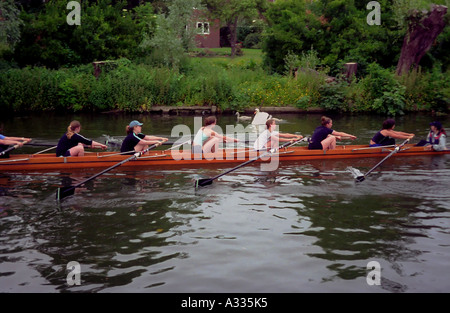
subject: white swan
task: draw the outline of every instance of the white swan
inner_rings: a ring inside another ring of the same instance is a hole
[[[234,114],[237,116],[237,120],[240,121],[249,121],[253,118],[252,117],[248,116],[240,116],[240,114],[241,113],[237,112]]]
[[[257,125],[265,124],[268,119],[272,119],[276,121],[276,122],[280,122],[284,120],[276,118],[275,118],[270,115],[266,112],[260,112],[259,108],[256,108],[254,113],[255,115],[254,120],[253,118],[252,124]]]

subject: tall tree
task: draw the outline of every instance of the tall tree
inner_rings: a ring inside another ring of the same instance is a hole
[[[0,3],[0,56],[4,50],[9,50],[13,51],[16,44],[20,39],[20,27],[23,23],[19,17],[20,12],[16,6],[13,0],[2,0]]]
[[[398,76],[408,72],[412,67],[417,68],[422,58],[427,52],[429,50],[436,39],[443,30],[447,23],[444,16],[447,14],[447,7],[442,5],[432,5],[429,11],[424,10],[420,11],[416,9],[408,11],[407,22],[408,20],[408,26],[407,33],[404,39],[400,57],[398,62],[396,72]]]
[[[390,0],[378,0],[381,6],[381,25],[368,25],[366,16],[371,12],[366,8],[367,2],[351,0],[285,0],[277,1],[270,5],[266,13],[268,24],[264,38],[263,49],[265,53],[265,64],[275,71],[280,73],[284,72],[284,59],[289,51],[299,55],[313,47],[324,65],[330,67],[332,74],[338,74],[342,69],[342,63],[355,62],[364,66],[372,62],[376,62],[385,67],[393,66],[400,50],[398,43],[403,37],[392,17],[393,13],[390,9]]]
[[[14,52],[14,59],[20,66],[33,65],[42,65],[52,68],[57,68],[64,65],[89,63],[97,60],[114,59],[122,57],[132,58],[139,54],[138,46],[144,32],[151,32],[153,16],[153,9],[150,3],[128,10],[124,1],[107,0],[87,1],[82,2],[81,13],[81,25],[68,25],[67,16],[70,11],[67,7],[68,0],[50,0],[37,7],[31,7],[27,10],[23,10],[20,16],[24,23],[22,28],[21,39]]]
[[[267,7],[267,0],[201,0],[208,10],[208,14],[211,19],[219,19],[225,26],[229,28],[230,34],[231,56],[235,56],[236,54],[237,32],[240,21],[244,19],[252,19],[258,17]]]
[[[200,0],[170,0],[168,7],[168,14],[158,14],[156,21],[157,26],[154,34],[145,36],[139,46],[144,49],[151,49],[154,55],[160,62],[167,66],[172,66],[177,68],[184,53],[195,46],[194,38],[195,34],[194,20],[193,17],[194,12],[193,8],[201,8]]]

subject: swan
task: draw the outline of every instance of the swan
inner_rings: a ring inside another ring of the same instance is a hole
[[[254,123],[252,121],[252,124],[263,124],[269,119],[273,119],[274,121],[279,122],[283,121],[285,120],[273,117],[267,113],[265,112],[260,112],[259,108],[256,108],[254,113],[255,115],[254,120],[253,118]]]
[[[237,120],[240,121],[249,121],[253,118],[252,117],[246,116],[240,116],[240,114],[241,113],[237,112],[234,114],[237,116]]]

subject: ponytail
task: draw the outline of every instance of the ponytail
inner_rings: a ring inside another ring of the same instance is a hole
[[[134,127],[130,127],[128,124],[126,127],[126,132],[127,134],[131,134],[134,130]]]
[[[204,125],[207,126],[208,126],[216,122],[217,121],[215,116],[210,116],[206,118],[205,117]]]
[[[382,125],[382,129],[391,129],[395,124],[395,120],[391,119],[388,119],[384,121]]]
[[[324,126],[325,126],[331,122],[331,118],[324,116],[322,116],[321,119],[321,125]]]
[[[75,130],[81,126],[80,122],[75,120],[71,122],[67,129],[67,133],[66,134],[68,139],[72,139],[70,138],[75,134]]]

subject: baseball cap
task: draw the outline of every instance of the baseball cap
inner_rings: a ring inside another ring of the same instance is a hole
[[[430,126],[435,126],[438,130],[442,129],[442,124],[440,122],[436,121],[433,122],[432,123],[431,121]]]
[[[136,120],[132,120],[134,121],[130,122],[129,127],[142,126],[143,124]]]

